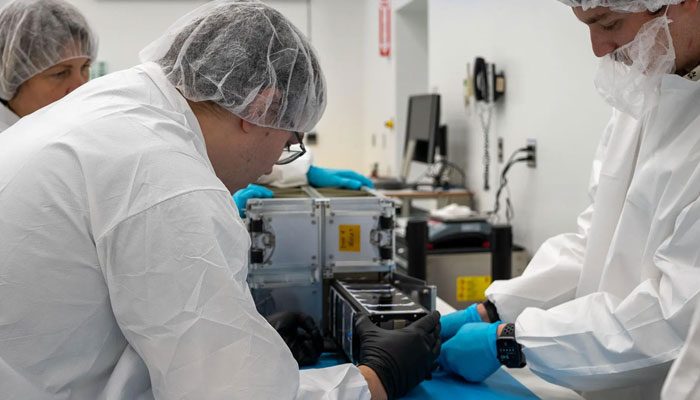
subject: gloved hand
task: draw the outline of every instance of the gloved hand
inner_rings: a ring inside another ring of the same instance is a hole
[[[247,201],[252,198],[273,198],[274,193],[268,189],[254,184],[249,184],[247,187],[236,192],[233,196],[234,201],[239,211],[240,218],[245,218],[245,212]]]
[[[483,322],[477,310],[477,304],[473,304],[465,309],[456,311],[449,314],[445,315],[440,318],[441,329],[440,338],[444,342],[453,337],[462,326],[467,323],[472,323]]]
[[[496,343],[498,326],[502,323],[482,323],[469,323],[462,326],[454,336],[443,344],[441,353],[438,361],[444,370],[460,375],[468,381],[476,383],[482,382],[502,366],[497,357]]]
[[[347,170],[321,168],[311,165],[307,173],[307,179],[310,184],[315,187],[340,187],[349,189],[358,190],[363,186],[366,186],[370,188],[374,188],[372,181],[368,178],[353,171]]]
[[[404,395],[425,379],[429,378],[435,366],[435,362],[440,352],[440,332],[439,313],[436,311],[404,328],[395,330],[386,330],[377,326],[365,315],[358,318],[355,324],[360,343],[359,358],[359,364],[371,368],[379,377],[390,400]]]
[[[323,351],[324,344],[321,334],[312,317],[301,312],[279,312],[266,318],[271,325],[280,335],[290,349],[299,366],[308,366],[316,364]]]

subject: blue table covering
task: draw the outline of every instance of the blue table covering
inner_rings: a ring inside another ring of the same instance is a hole
[[[472,384],[465,381],[461,377],[445,373],[439,370],[433,373],[433,379],[423,382],[417,387],[406,395],[403,399],[457,399],[461,400],[468,399],[489,400],[493,399],[508,400],[539,399],[534,394],[504,370],[500,369],[483,383],[479,384]],[[322,355],[318,363],[310,368],[324,368],[347,362],[343,356],[338,354],[327,353]]]

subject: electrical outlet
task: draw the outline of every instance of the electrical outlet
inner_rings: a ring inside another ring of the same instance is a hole
[[[498,162],[502,164],[504,161],[504,139],[500,136],[497,140],[497,156]]]
[[[528,160],[527,163],[528,167],[532,168],[536,168],[537,164],[537,143],[536,139],[527,139],[527,145],[526,143]]]

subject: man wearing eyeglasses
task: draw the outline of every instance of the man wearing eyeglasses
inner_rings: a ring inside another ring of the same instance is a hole
[[[438,313],[431,314],[403,329],[387,332],[366,320],[358,322],[361,366],[347,364],[324,369],[300,371],[284,341],[257,311],[246,281],[250,238],[230,195],[270,170],[287,146],[292,151],[304,132],[314,128],[326,108],[326,88],[320,65],[307,39],[277,11],[257,1],[221,0],[208,2],[176,22],[168,32],[141,52],[143,64],[90,82],[55,103],[26,117],[0,135],[0,395],[4,399],[363,399],[399,398],[429,375],[440,349]]]

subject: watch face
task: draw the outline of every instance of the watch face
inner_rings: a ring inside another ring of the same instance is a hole
[[[504,365],[510,368],[514,368],[521,367],[522,361],[522,355],[521,351],[520,346],[513,338],[506,338],[502,339],[497,339],[497,348],[499,361]]]

